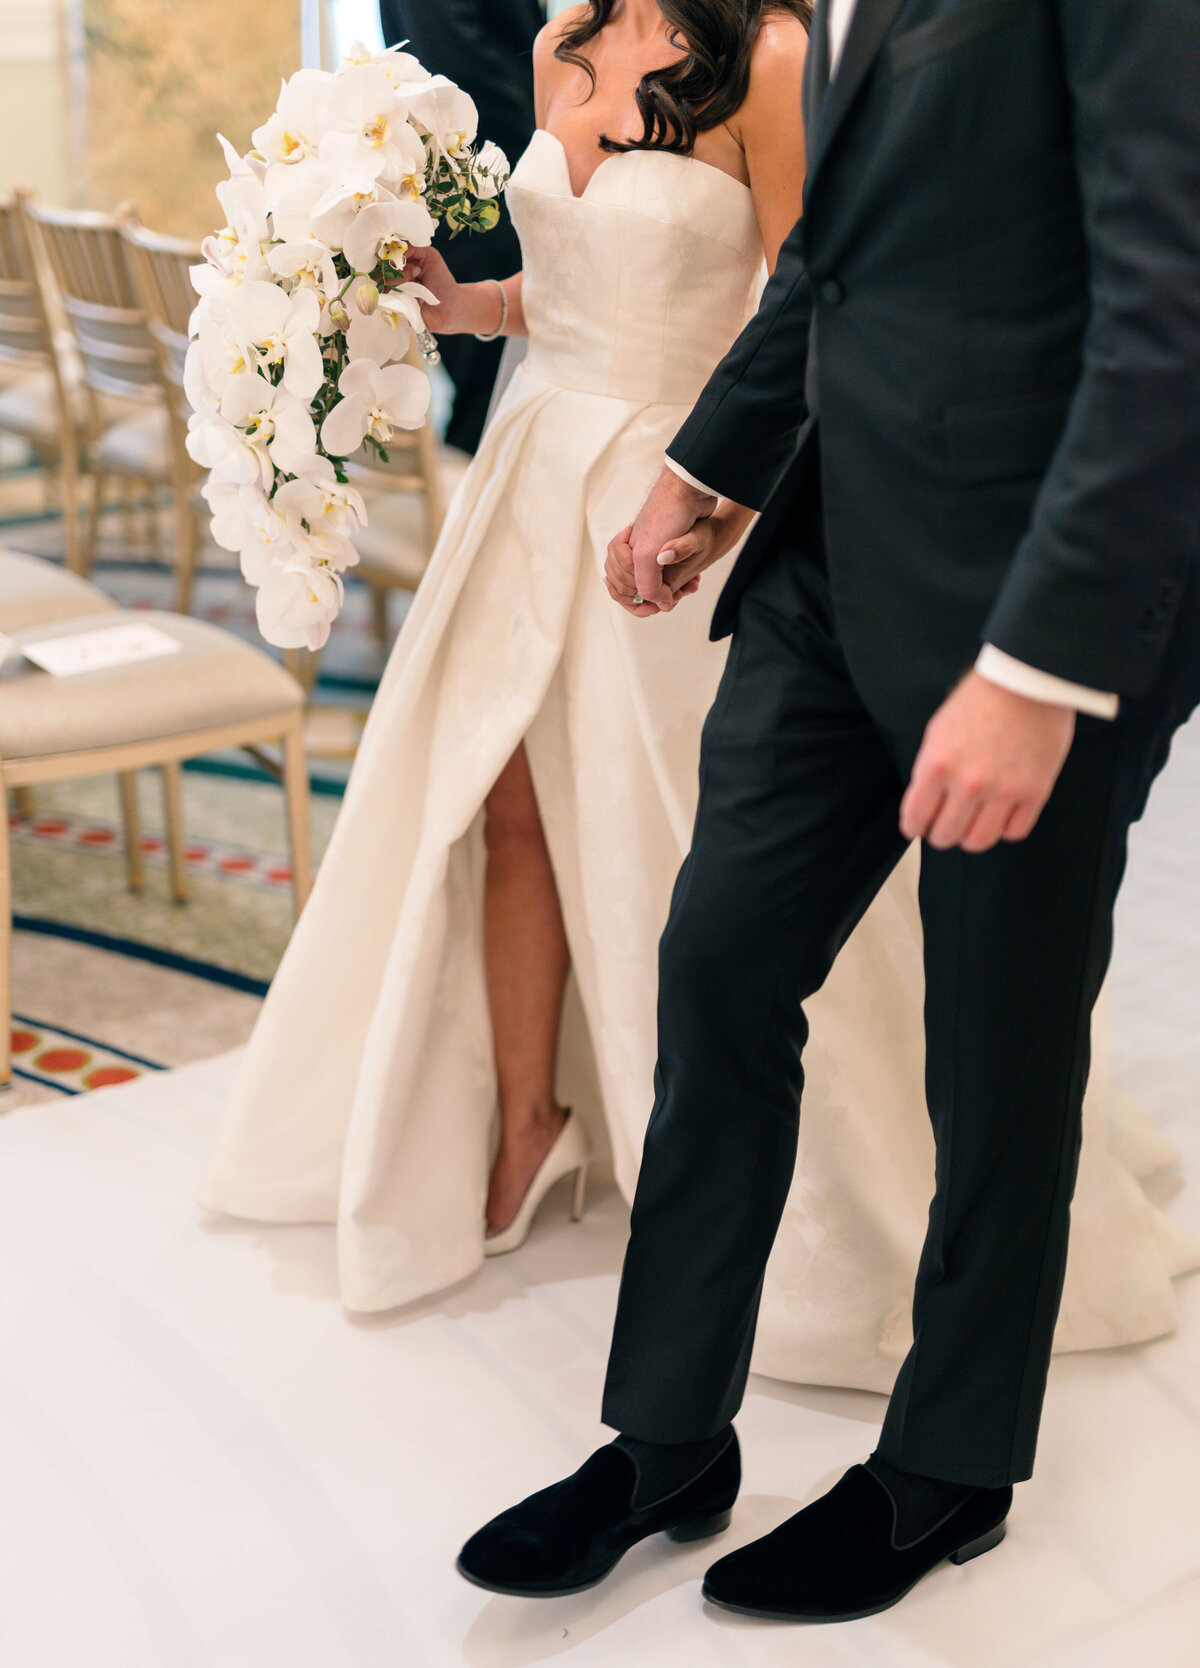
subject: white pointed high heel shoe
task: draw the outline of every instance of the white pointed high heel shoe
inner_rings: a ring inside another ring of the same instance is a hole
[[[590,1144],[581,1120],[573,1110],[568,1109],[566,1119],[558,1136],[533,1177],[516,1217],[506,1229],[496,1235],[484,1238],[485,1256],[495,1256],[515,1250],[524,1243],[541,1202],[552,1187],[565,1176],[576,1173],[571,1208],[571,1221],[578,1221],[583,1214],[586,1179],[591,1160]]]

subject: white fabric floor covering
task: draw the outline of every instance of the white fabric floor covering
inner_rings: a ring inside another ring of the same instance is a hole
[[[594,1592],[540,1604],[490,1596],[464,1584],[452,1570],[458,1543],[494,1511],[573,1468],[604,1435],[595,1417],[626,1218],[615,1192],[600,1197],[577,1227],[552,1200],[527,1246],[450,1293],[395,1315],[349,1322],[339,1306],[331,1229],[271,1228],[205,1219],[193,1203],[236,1056],[226,1056],[96,1095],[14,1111],[0,1121],[0,1663],[33,1668],[520,1668],[557,1658],[577,1668],[1125,1668],[1196,1668],[1200,1630],[1200,1279],[1181,1281],[1179,1333],[1141,1348],[1055,1359],[1036,1478],[1019,1489],[1007,1542],[972,1565],[939,1569],[893,1612],[837,1628],[799,1630],[706,1613],[698,1584],[707,1561],[773,1526],[871,1449],[883,1409],[881,1397],[754,1380],[740,1421],[747,1476],[732,1530],[713,1545],[643,1544]],[[1181,1151],[1188,1184],[1170,1206],[1180,1223],[1200,1231],[1200,1135],[1193,1114],[1200,1077],[1200,881],[1193,835],[1200,813],[1200,750],[1188,736],[1136,843],[1112,988],[1114,1063]]]

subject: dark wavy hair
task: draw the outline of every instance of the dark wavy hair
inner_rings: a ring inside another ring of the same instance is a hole
[[[674,64],[646,74],[636,92],[636,103],[645,127],[641,139],[620,141],[601,135],[600,148],[610,152],[659,149],[690,154],[698,134],[720,125],[739,109],[748,91],[753,51],[765,16],[774,11],[795,15],[809,28],[814,0],[656,0],[668,24],[670,41],[687,54]],[[610,22],[621,0],[586,0],[587,12],[563,30],[554,56],[585,71],[595,87],[595,71],[580,49]]]

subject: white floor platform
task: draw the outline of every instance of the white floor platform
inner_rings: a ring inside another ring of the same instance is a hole
[[[224,1058],[70,1102],[20,1109],[0,1121],[0,1664],[20,1668],[517,1668],[554,1659],[583,1668],[1195,1668],[1200,1661],[1200,1279],[1182,1283],[1180,1333],[1150,1347],[1055,1362],[1036,1479],[1019,1490],[1008,1541],[963,1570],[944,1566],[886,1616],[837,1628],[794,1629],[705,1613],[698,1582],[714,1546],[643,1545],[594,1593],[538,1604],[487,1596],[457,1579],[452,1560],[461,1539],[494,1511],[574,1467],[603,1436],[595,1415],[626,1219],[611,1193],[575,1228],[552,1203],[528,1246],[441,1301],[368,1323],[347,1321],[336,1298],[330,1231],[207,1223],[192,1204],[231,1062]],[[1123,1072],[1181,1146],[1191,1183],[1172,1207],[1200,1229],[1200,883],[1194,832],[1200,818],[1200,749],[1192,737],[1138,841],[1114,986],[1114,1038]],[[883,1408],[880,1398],[755,1381],[740,1423],[747,1464],[745,1491],[720,1552],[767,1530],[871,1449]]]

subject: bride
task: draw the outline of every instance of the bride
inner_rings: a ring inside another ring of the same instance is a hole
[[[439,297],[431,329],[529,336],[529,346],[465,479],[378,693],[333,840],[247,1051],[204,1197],[211,1208],[266,1221],[337,1221],[342,1297],[356,1311],[398,1306],[470,1275],[485,1253],[518,1245],[551,1182],[573,1173],[577,1215],[592,1139],[610,1144],[617,1185],[631,1197],[652,1096],[656,947],[695,811],[700,730],[721,674],[725,648],[707,642],[711,593],[647,627],[612,604],[602,583],[606,543],[656,478],[667,443],[752,310],[764,255],[769,268],[801,208],[801,87],[809,0],[585,0],[546,26],[534,49],[538,129],[508,188],[525,269],[507,281],[458,286],[433,251],[415,253],[408,269]],[[886,1389],[906,1346],[906,1310],[932,1182],[932,1149],[922,1097],[920,932],[911,865],[900,870],[850,942],[813,1010],[806,1123],[794,1191],[767,1281],[756,1365],[781,1376]],[[1097,1073],[1060,1341],[1074,1347],[1150,1336],[1172,1325],[1170,1275],[1198,1258],[1148,1203],[1130,1174],[1162,1160],[1153,1136]],[[556,1092],[578,1057],[603,1114],[565,1110]]]

